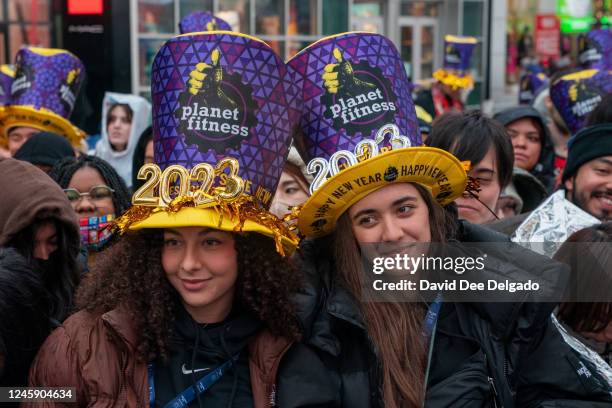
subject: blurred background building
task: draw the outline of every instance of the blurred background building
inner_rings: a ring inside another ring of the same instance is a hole
[[[149,96],[151,62],[162,43],[178,34],[178,23],[182,17],[196,10],[208,10],[229,22],[235,30],[262,38],[284,58],[289,58],[310,43],[328,35],[353,30],[373,31],[390,37],[397,46],[404,60],[407,73],[416,84],[427,82],[442,62],[444,34],[472,35],[479,39],[472,66],[476,83],[467,105],[491,110],[515,103],[521,60],[526,57],[539,59],[548,64],[571,59],[576,53],[576,35],[606,21],[610,11],[610,0],[240,0],[0,0],[0,63],[10,63],[19,47],[25,44],[68,48],[83,60],[89,72],[84,99],[75,113],[75,121],[91,132],[96,132],[99,125],[100,107],[104,90],[131,92]]]

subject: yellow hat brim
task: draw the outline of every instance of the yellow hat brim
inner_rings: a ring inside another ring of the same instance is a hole
[[[72,146],[79,147],[86,133],[75,126],[69,121],[61,116],[49,110],[43,108],[37,109],[32,106],[13,105],[9,105],[0,110],[0,147],[6,147],[8,143],[8,132],[11,128],[18,127],[29,127],[58,134],[64,137],[70,142]]]
[[[329,179],[317,189],[300,210],[298,218],[298,230],[307,237],[319,237],[332,233],[339,217],[354,204],[372,192],[392,183],[418,183],[429,189],[434,199],[443,206],[452,202],[466,190],[468,179],[464,164],[451,154],[443,150],[431,147],[409,147],[384,153],[347,168]]]
[[[154,212],[145,219],[141,221],[135,222],[129,226],[129,230],[135,231],[143,229],[156,229],[190,227],[205,227],[230,232],[253,232],[269,237],[274,240],[276,235],[271,229],[250,219],[246,219],[240,228],[240,222],[237,216],[231,217],[227,215],[223,215],[219,210],[213,207],[202,208],[200,207],[184,207],[177,211],[160,211]],[[298,236],[292,236],[282,235],[282,245],[287,254],[291,254],[296,248],[299,242]]]

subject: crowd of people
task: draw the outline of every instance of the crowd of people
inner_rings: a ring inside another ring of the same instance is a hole
[[[431,88],[414,91],[395,45],[382,35],[360,32],[338,34],[316,41],[285,62],[260,39],[232,31],[227,23],[207,12],[194,12],[180,23],[181,34],[162,45],[151,68],[151,103],[139,96],[107,92],[104,98],[100,136],[87,135],[69,120],[86,69],[77,57],[66,50],[25,47],[18,52],[14,67],[0,69],[0,83],[7,95],[0,108],[0,380],[1,386],[74,387],[74,402],[26,401],[23,406],[236,407],[610,407],[612,403],[612,66],[601,49],[612,43],[612,31],[594,30],[584,42],[580,68],[558,72],[549,78],[534,67],[522,82],[519,104],[489,116],[478,110],[466,110],[463,102],[473,85],[469,64],[477,40],[470,37],[446,36],[444,66],[434,73]],[[491,252],[481,274],[507,279],[547,272],[557,276],[565,292],[556,303],[526,296],[500,302],[447,300],[441,292],[433,299],[414,297],[408,302],[368,299],[365,261],[372,246],[389,257],[416,243],[464,245],[471,243],[504,244],[504,253]],[[555,243],[539,251],[532,243]]]

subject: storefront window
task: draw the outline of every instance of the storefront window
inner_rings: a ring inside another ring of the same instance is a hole
[[[324,5],[321,10],[322,18],[322,35],[331,35],[347,31],[349,18],[349,4],[348,0],[325,0]]]
[[[211,10],[213,9],[213,4],[212,0],[180,0],[180,17],[181,19],[186,16],[196,11]]]
[[[250,21],[250,4],[249,0],[224,0],[219,2],[217,16],[225,20],[231,25],[233,29],[240,32],[249,33],[251,32]]]
[[[440,4],[435,2],[428,1],[424,1],[402,0],[400,8],[400,14],[402,15],[414,17],[438,17]]]
[[[300,34],[305,35],[310,35],[317,32],[317,19],[318,15],[317,10],[317,0],[291,0],[289,8],[289,23],[287,29],[287,34],[290,35]]]
[[[256,0],[256,28],[255,33],[268,36],[276,36],[284,34],[284,0]]]
[[[139,42],[139,79],[140,85],[146,87],[150,86],[151,76],[151,68],[153,60],[157,52],[165,42],[165,40],[153,39],[140,39]]]
[[[353,0],[351,12],[352,22],[352,30],[373,32],[381,34],[385,34],[384,21],[384,11],[383,2],[379,1],[363,0]]]
[[[23,45],[27,45],[43,47],[50,47],[51,38],[50,31],[50,16],[49,12],[50,4],[49,0],[0,0],[0,64],[10,64],[14,63],[14,59],[17,52]],[[8,37],[8,44],[5,42]]]
[[[175,33],[174,0],[139,0],[138,10],[139,32],[142,33]]]
[[[484,4],[481,2],[477,2],[465,1],[463,11],[463,34],[465,35],[478,37],[483,35],[482,31],[483,27],[484,9]]]
[[[137,4],[138,24],[131,30],[137,38],[138,49],[134,51],[133,60],[137,61],[133,68],[132,79],[137,92],[146,97],[149,91],[151,64],[155,55],[163,43],[178,33],[178,23],[181,18],[194,11],[200,10],[212,12],[229,23],[233,30],[258,37],[264,41],[284,59],[289,58],[324,35],[348,31],[349,4],[358,4],[357,13],[365,19],[372,12],[377,13],[378,22],[374,26],[382,28],[382,5],[385,1],[339,0],[130,0]]]

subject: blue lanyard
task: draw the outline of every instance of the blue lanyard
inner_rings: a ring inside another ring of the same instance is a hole
[[[212,387],[224,374],[226,370],[232,366],[238,360],[239,352],[229,360],[196,382],[195,386],[190,386],[167,404],[166,403],[165,408],[186,408],[196,397],[196,389],[198,394],[202,394]],[[154,364],[149,364],[148,367],[150,407],[154,408],[155,404],[154,368]]]
[[[442,299],[442,295],[438,293],[435,299],[429,307],[428,311],[425,317],[424,328],[424,333],[428,340],[428,348],[427,363],[424,382],[424,388],[426,392],[429,376],[433,352],[433,348],[435,340],[435,332],[437,325],[438,316],[443,302]]]
[[[438,316],[443,302],[442,299],[442,295],[438,294],[435,299],[431,304],[425,317],[424,326],[424,331],[427,338],[430,338],[433,332],[436,325]]]

